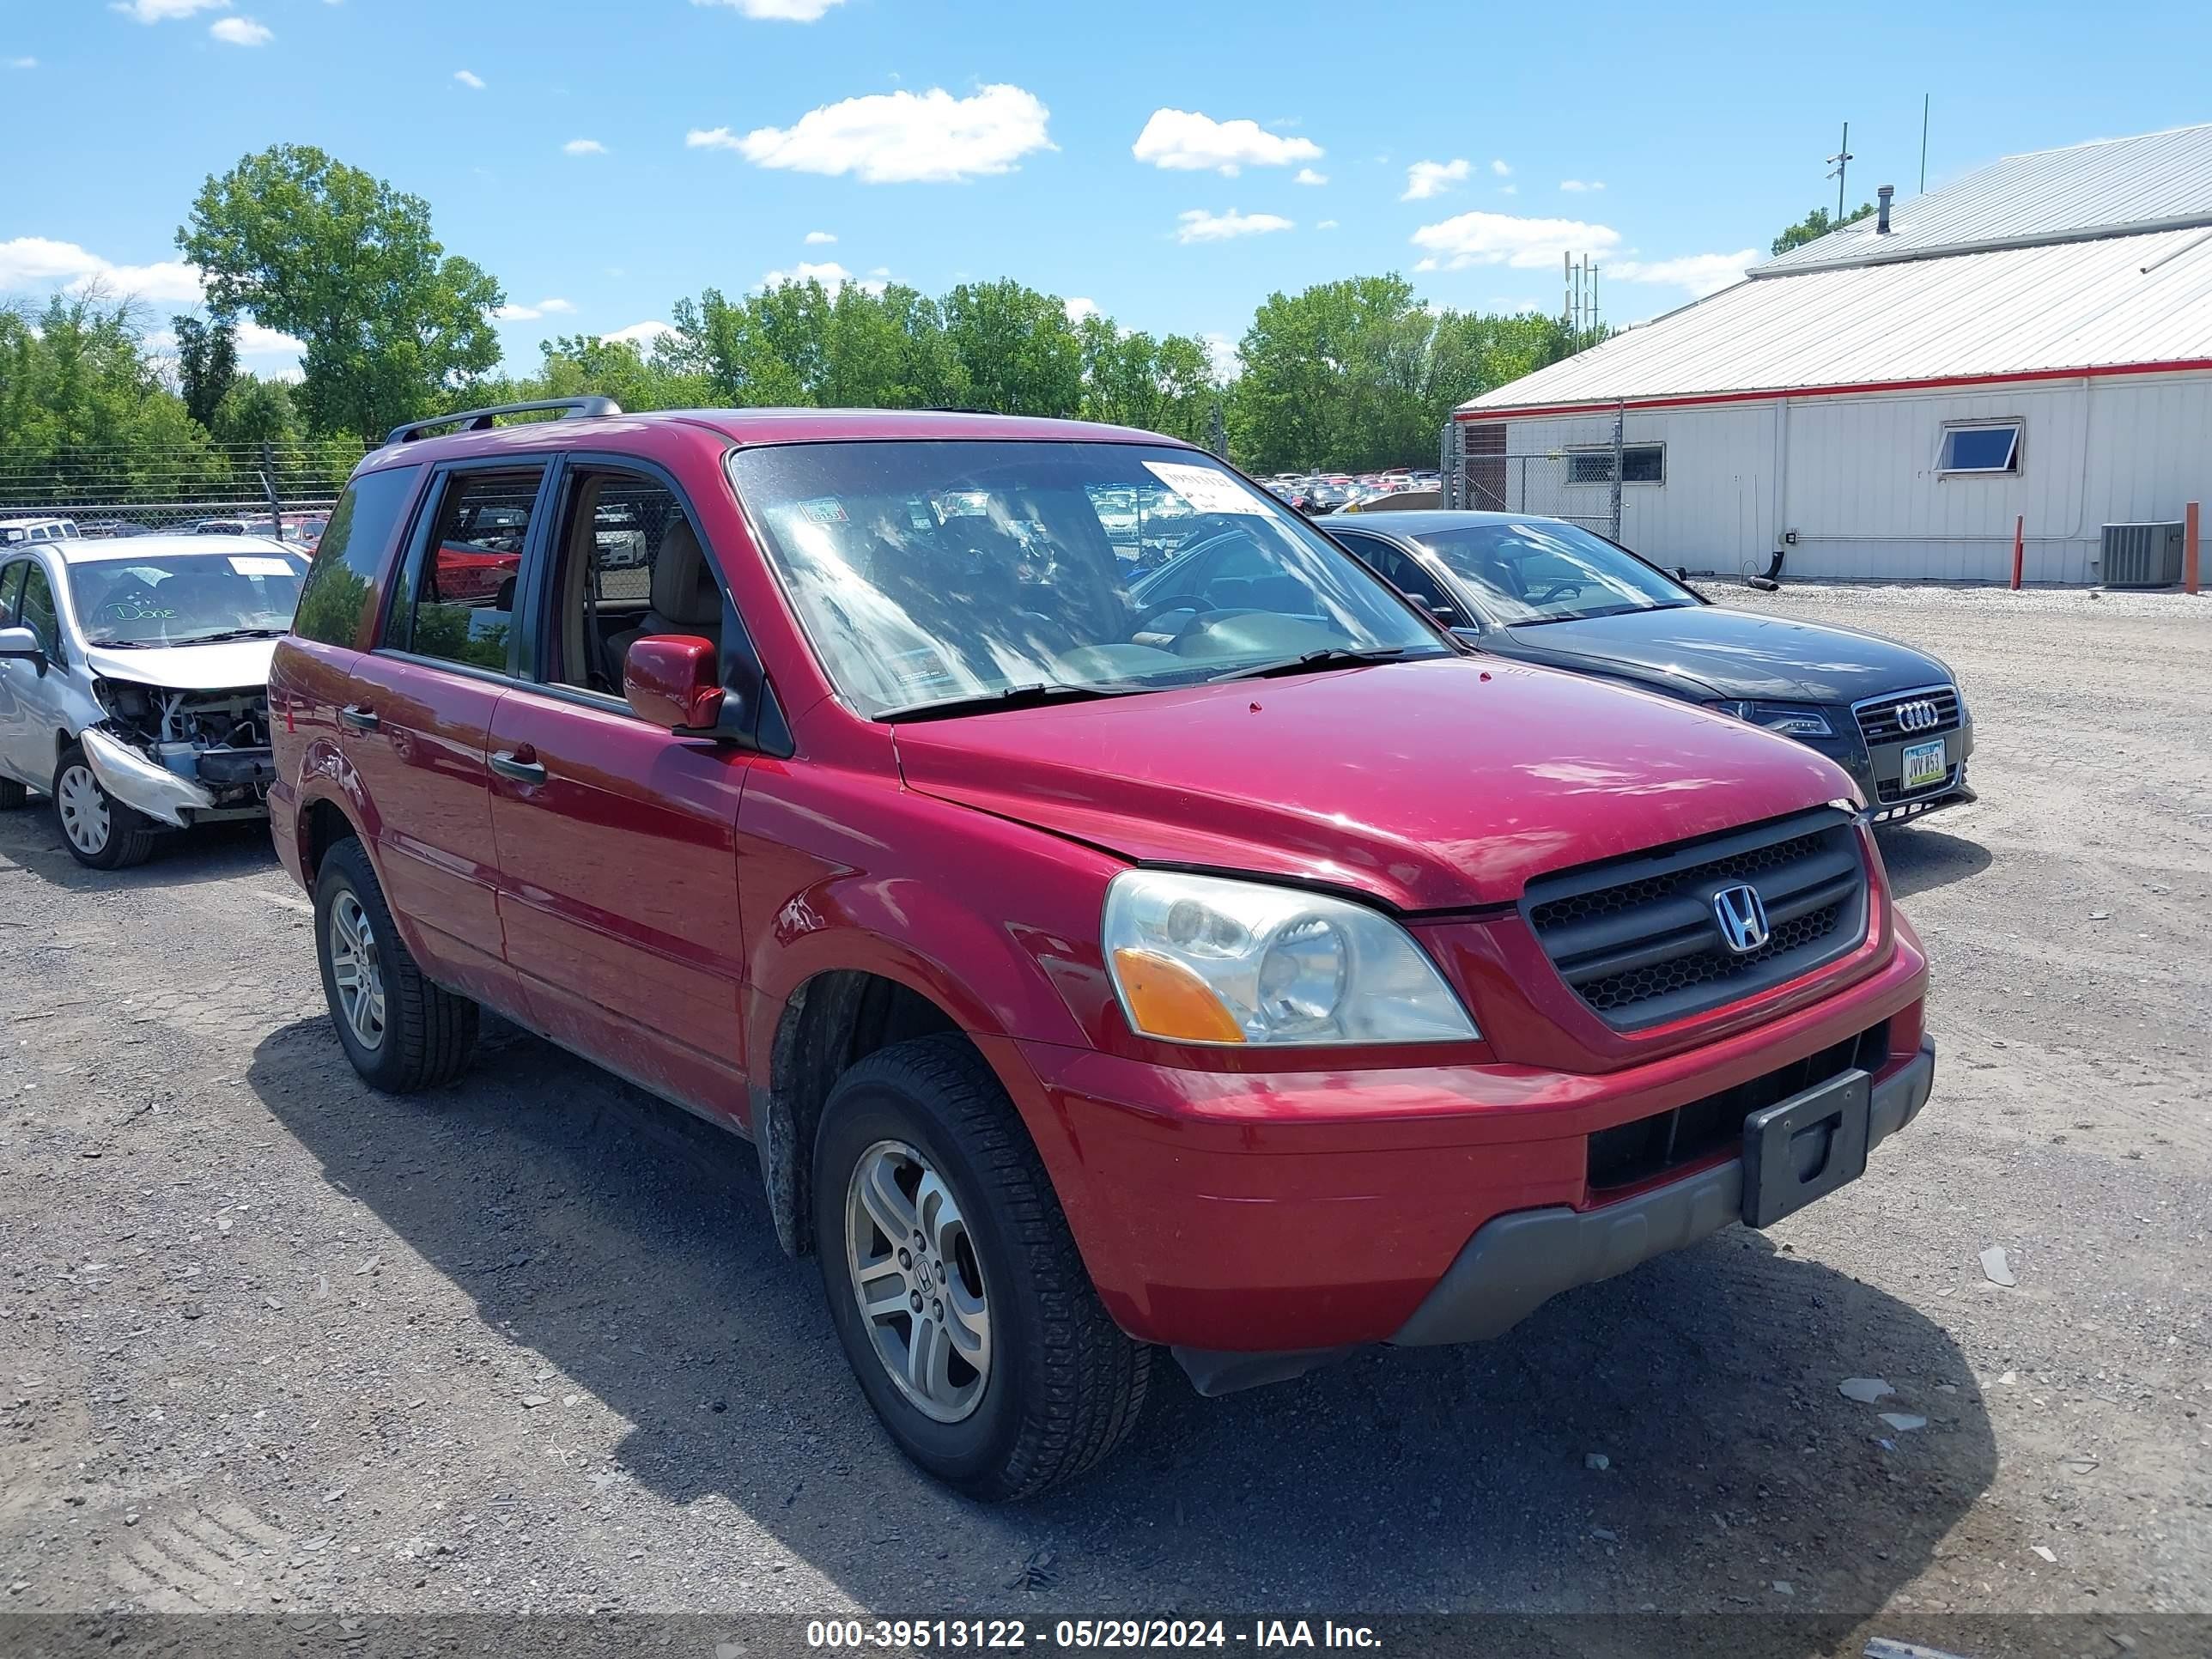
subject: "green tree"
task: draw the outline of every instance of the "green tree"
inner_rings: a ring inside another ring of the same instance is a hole
[[[185,313],[172,318],[176,341],[179,389],[188,413],[204,427],[214,428],[216,411],[238,376],[238,358],[234,323],[220,317],[207,321]]]
[[[1771,243],[1771,252],[1778,256],[1819,238],[1830,231],[1856,222],[1875,213],[1874,204],[1866,203],[1846,217],[1839,220],[1832,219],[1824,208],[1815,207],[1802,220],[1786,228]]]
[[[180,252],[204,271],[210,307],[224,316],[245,314],[303,341],[301,408],[312,431],[374,437],[399,422],[435,411],[447,392],[485,376],[501,357],[489,315],[504,299],[497,282],[468,259],[447,254],[432,234],[428,204],[309,146],[281,145],[245,158],[226,174],[207,179],[176,239]]]
[[[0,466],[9,477],[9,492],[21,504],[167,492],[207,468],[207,434],[189,416],[182,399],[165,386],[144,345],[141,319],[131,307],[96,292],[54,295],[43,308],[0,307]]]
[[[1205,442],[1216,393],[1206,346],[1189,337],[1170,335],[1160,339],[1141,331],[1122,331],[1106,316],[1092,313],[1078,325],[1082,369],[1082,416],[1086,419],[1162,432],[1201,444]]]
[[[963,372],[969,406],[997,413],[1072,417],[1081,407],[1083,394],[1083,349],[1062,301],[1009,279],[994,283],[961,284],[946,295],[942,306],[946,337]]]

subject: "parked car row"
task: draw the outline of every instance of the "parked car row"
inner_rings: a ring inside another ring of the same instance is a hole
[[[1394,496],[1440,489],[1441,474],[1433,470],[1399,468],[1372,473],[1276,473],[1267,482],[1266,488],[1282,501],[1312,517],[1360,508]]]
[[[313,899],[318,960],[337,1041],[374,1087],[414,1091],[459,1076],[486,1007],[753,1141],[781,1244],[817,1260],[836,1328],[865,1396],[909,1457],[965,1492],[1012,1498],[1077,1475],[1127,1437],[1164,1355],[1209,1395],[1292,1376],[1364,1344],[1431,1345],[1497,1335],[1547,1299],[1738,1221],[1762,1227],[1856,1179],[1929,1096],[1925,957],[1892,900],[1870,824],[1885,777],[1927,778],[1862,712],[1908,691],[1951,724],[1898,724],[1965,775],[1966,707],[1942,666],[1844,633],[1754,629],[1614,546],[1550,520],[1397,513],[1388,537],[1336,538],[1199,449],[1122,428],[957,414],[758,410],[638,416],[579,399],[564,419],[495,428],[494,410],[404,427],[360,465],[294,594],[269,542],[210,553],[297,615],[270,659],[258,724],[185,735],[200,782],[226,743],[263,757],[277,856]],[[228,649],[177,549],[20,548],[0,568],[0,769],[88,809],[149,817],[112,751],[178,776],[179,739],[128,711],[179,695],[135,653]],[[10,716],[52,678],[85,683],[74,714]]]

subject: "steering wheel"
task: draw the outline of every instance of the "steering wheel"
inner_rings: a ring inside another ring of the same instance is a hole
[[[1580,580],[1569,581],[1555,581],[1547,584],[1544,592],[1538,593],[1531,593],[1528,597],[1529,602],[1534,604],[1547,604],[1556,598],[1565,594],[1579,592],[1584,585]]]

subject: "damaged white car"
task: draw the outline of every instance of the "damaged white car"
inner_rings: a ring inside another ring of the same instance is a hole
[[[118,869],[143,860],[163,831],[264,814],[271,769],[265,680],[275,641],[289,630],[308,562],[299,550],[260,538],[196,535],[36,543],[0,548],[0,807],[21,806],[33,790],[51,796],[65,843],[80,862],[97,869]]]

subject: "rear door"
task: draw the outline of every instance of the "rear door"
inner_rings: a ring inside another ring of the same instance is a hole
[[[730,744],[680,737],[638,720],[621,696],[620,641],[642,627],[709,638],[726,649],[745,648],[716,565],[672,479],[636,465],[579,460],[565,468],[546,559],[531,568],[526,671],[491,713],[491,812],[503,883],[500,905],[507,952],[536,1027],[652,1091],[742,1125],[746,1120],[740,1000],[744,958],[738,905],[735,825],[750,754]]]
[[[433,474],[374,648],[355,664],[351,701],[337,711],[345,756],[374,808],[372,827],[385,893],[410,944],[435,980],[499,1008],[517,1012],[521,999],[507,963],[496,896],[500,878],[491,823],[488,742],[494,712],[518,672],[512,580],[539,524],[538,501],[550,469],[544,462],[502,458],[495,464],[453,464]]]

